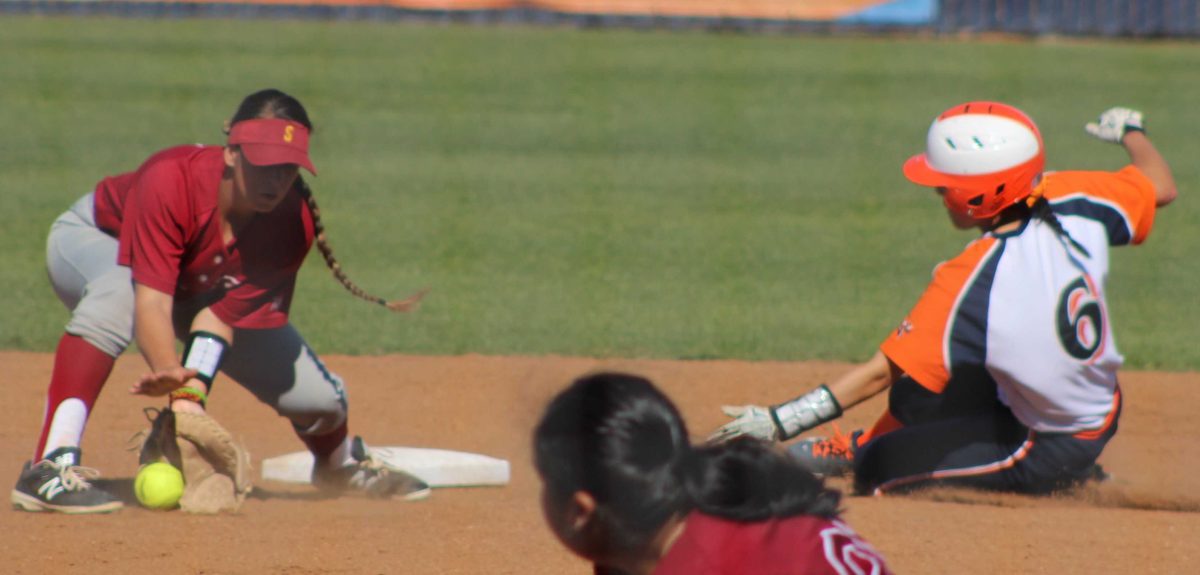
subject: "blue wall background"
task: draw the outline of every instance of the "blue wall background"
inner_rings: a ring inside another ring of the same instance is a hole
[[[997,31],[1041,35],[1045,34],[1149,37],[1194,36],[1200,35],[1200,0],[941,0],[938,4],[935,26],[937,30],[947,32],[974,31]]]

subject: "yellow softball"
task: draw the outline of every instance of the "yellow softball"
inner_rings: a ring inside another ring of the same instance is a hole
[[[135,479],[134,486],[135,495],[140,503],[145,507],[152,509],[170,509],[176,506],[184,491],[184,479],[180,470],[165,462],[156,462],[145,466],[139,471]]]

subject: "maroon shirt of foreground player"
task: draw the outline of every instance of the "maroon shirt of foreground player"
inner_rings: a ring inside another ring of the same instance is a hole
[[[728,575],[748,573],[782,575],[842,575],[852,573],[883,575],[890,573],[879,553],[844,522],[838,519],[804,515],[747,523],[729,520],[700,513],[692,513],[687,516],[683,533],[675,541],[653,571],[653,575]]]
[[[567,548],[594,564],[597,575],[730,575],[752,573],[811,575],[857,573],[890,574],[881,556],[838,517],[839,494],[782,452],[760,440],[744,437],[717,444],[692,446],[679,410],[648,380],[632,374],[600,373],[583,376],[552,400],[534,432],[535,465],[543,483],[542,508],[551,530]]]

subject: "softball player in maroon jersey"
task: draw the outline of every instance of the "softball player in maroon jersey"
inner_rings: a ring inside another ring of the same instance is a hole
[[[718,431],[718,438],[747,434],[782,441],[841,415],[842,410],[888,389],[888,409],[872,428],[851,435],[804,439],[788,448],[815,471],[836,475],[853,469],[858,492],[879,494],[941,484],[1037,494],[1063,489],[1103,474],[1095,462],[1117,429],[1122,403],[1116,375],[1123,359],[1116,346],[1105,296],[1111,246],[1141,244],[1152,230],[1156,210],[1174,200],[1176,191],[1170,168],[1143,131],[1141,112],[1121,107],[1106,110],[1086,132],[1124,148],[1131,164],[1116,172],[1084,171],[1044,172],[1045,155],[1040,131],[1030,118],[1016,108],[996,102],[971,102],[950,108],[934,120],[928,132],[926,151],[907,160],[903,173],[914,183],[936,189],[956,227],[984,232],[956,257],[937,266],[931,283],[912,310],[871,359],[832,382],[794,400],[770,407],[748,406],[728,412],[737,418]]]
[[[766,442],[747,437],[716,445],[692,447],[682,417],[671,401],[648,380],[630,374],[600,373],[580,378],[550,402],[534,433],[534,462],[543,482],[542,505],[547,522],[560,541],[575,553],[593,562],[596,573],[631,575],[728,575],[758,573],[807,575],[890,574],[881,556],[838,517],[839,492],[825,488],[822,481]]]
[[[203,412],[217,370],[223,371],[287,419],[315,457],[313,484],[332,491],[356,490],[375,496],[423,497],[429,487],[404,472],[379,465],[361,439],[348,434],[347,399],[343,382],[326,368],[288,320],[297,273],[315,237],[337,278],[356,295],[373,300],[341,275],[324,241],[316,204],[298,170],[316,171],[307,153],[312,124],[301,102],[278,90],[262,90],[245,98],[226,128],[226,146],[187,145],[156,152],[135,171],[106,178],[55,221],[48,238],[48,270],[55,292],[73,314],[57,347],[42,430],[33,460],[25,464],[10,498],[16,509],[90,514],[120,509],[121,501],[91,484],[98,472],[80,465],[83,430],[117,357],[135,340],[152,371],[134,384],[131,393],[159,396],[169,394],[173,410]],[[186,343],[182,357],[176,354],[176,337]],[[415,300],[393,304],[393,309],[407,309]]]

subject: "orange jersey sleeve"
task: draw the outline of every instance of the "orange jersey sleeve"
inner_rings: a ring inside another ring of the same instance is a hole
[[[1153,225],[1156,208],[1155,188],[1152,182],[1136,166],[1130,165],[1116,172],[1088,171],[1049,172],[1045,177],[1045,196],[1055,207],[1057,213],[1082,215],[1103,222],[1109,231],[1110,245],[1140,244],[1147,238]]]
[[[897,329],[882,343],[880,350],[909,376],[932,392],[939,393],[944,389],[950,378],[946,355],[948,335],[961,296],[996,243],[995,238],[985,236],[973,242],[958,256],[941,264],[935,269],[933,278],[916,304]]]

